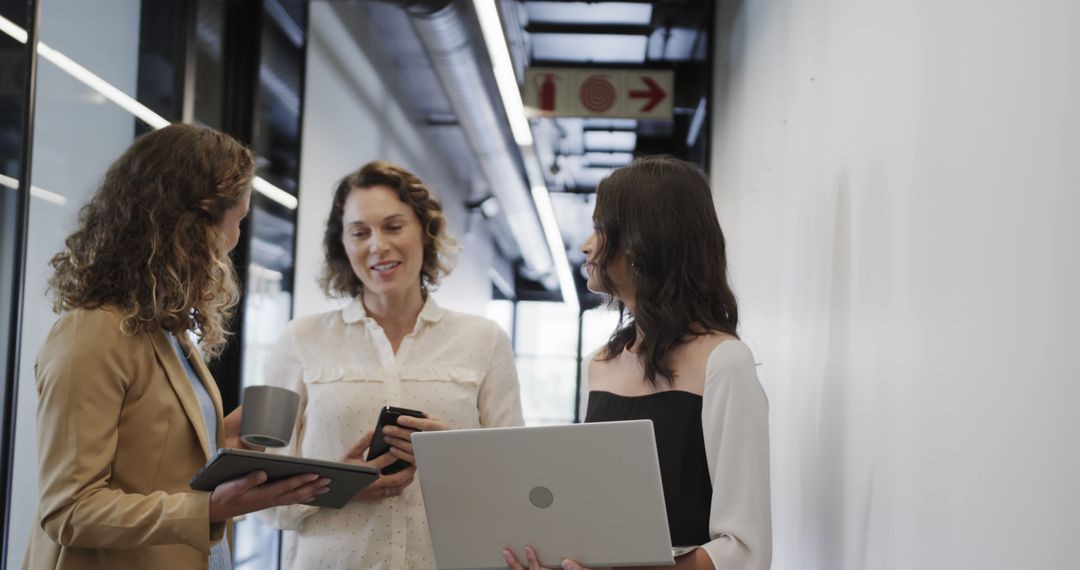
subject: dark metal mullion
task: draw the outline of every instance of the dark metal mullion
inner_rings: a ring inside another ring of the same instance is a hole
[[[706,63],[707,75],[705,116],[703,120],[702,129],[699,135],[701,141],[703,169],[706,175],[711,175],[712,122],[711,117],[716,103],[715,99],[716,91],[714,86],[715,80],[715,52],[717,40],[716,36],[719,31],[715,25],[718,15],[716,6],[711,3],[706,12],[707,23],[701,28],[706,35]]]
[[[17,415],[17,406],[23,314],[23,303],[25,295],[26,252],[30,203],[37,65],[36,46],[38,42],[40,8],[38,0],[27,0],[27,34],[26,51],[27,69],[23,120],[21,168],[16,207],[15,245],[13,254],[11,312],[6,380],[4,388],[3,419],[0,436],[0,471],[3,475],[2,493],[3,525],[2,548],[0,552],[0,565],[7,567],[10,554],[8,541],[10,522],[14,458],[14,444]]]
[[[310,15],[310,2],[305,2],[304,9],[303,42],[301,47],[300,70],[300,83],[299,90],[300,98],[299,121],[297,133],[296,149],[298,161],[302,154],[306,82],[306,67],[308,51],[311,13]],[[296,270],[299,210],[302,205],[298,199],[296,209],[292,211],[293,230],[291,247],[293,264],[290,272],[292,280],[290,299],[289,315],[291,320],[295,308],[296,288]],[[277,568],[280,569],[283,550],[283,531],[279,530],[277,534]],[[299,198],[299,181],[304,164],[300,161],[300,166],[297,172],[297,198]]]
[[[178,37],[178,44],[176,52],[180,59],[176,66],[176,119],[183,123],[193,124],[196,95],[197,30],[198,0],[184,0],[181,8],[182,18],[182,29]]]
[[[288,315],[290,321],[293,317],[293,313],[296,309],[296,265],[297,245],[300,226],[300,175],[303,171],[303,163],[300,159],[303,154],[303,109],[306,105],[308,89],[308,44],[311,37],[311,2],[304,2],[303,7],[303,43],[300,47],[300,124],[296,126],[297,139],[296,144],[297,162],[299,166],[296,170],[296,208],[293,212],[293,268],[291,272],[293,279],[293,286],[288,297]],[[278,530],[278,539],[278,569],[280,570],[285,531]]]
[[[300,68],[300,83],[299,87],[300,103],[296,148],[298,164],[296,185],[297,191],[297,198],[299,198],[299,182],[304,165],[300,158],[302,154],[305,110],[306,73],[310,25],[310,9],[311,3],[307,2],[304,6],[304,13],[303,42],[301,47]],[[292,318],[295,305],[297,245],[298,241],[298,224],[300,208],[303,206],[298,199],[296,209],[292,211],[293,232],[291,245],[293,262],[291,272],[292,281],[289,316]]]
[[[587,310],[582,303],[579,302],[579,311],[577,324],[576,367],[576,386],[574,402],[574,423],[580,423],[585,419],[580,416],[582,389],[582,374],[583,356],[582,352],[583,346],[583,325],[584,315]],[[579,300],[581,294],[579,290]]]
[[[223,102],[222,130],[246,145],[253,145],[254,136],[263,13],[261,0],[226,0],[225,5],[225,23],[223,33]],[[245,332],[243,328],[246,298],[246,293],[236,308],[233,326],[235,332],[224,352],[210,367],[220,390],[224,412],[228,413],[239,404],[243,378],[243,352]],[[258,214],[255,207],[241,226],[242,238],[232,253],[237,279],[242,291],[246,292],[252,233],[252,219]],[[261,200],[259,196],[253,196],[253,201]]]
[[[511,348],[515,355],[517,355],[518,339],[518,299],[516,295],[515,298],[511,299],[512,305],[511,328],[510,334]]]

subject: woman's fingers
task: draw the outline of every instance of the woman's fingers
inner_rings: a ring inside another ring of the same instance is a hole
[[[404,487],[412,483],[414,479],[416,471],[416,467],[412,465],[407,468],[395,473],[389,475],[385,475],[380,478],[380,486],[399,487]]]
[[[384,439],[389,445],[410,453],[413,452],[411,440],[411,434],[415,432],[412,430],[406,430],[399,428],[394,428],[388,427],[384,429]]]
[[[265,483],[267,476],[264,471],[255,471],[244,476],[227,482],[217,486],[211,494],[210,521],[215,522],[222,522],[232,517],[272,507],[307,502],[319,495],[328,492],[331,480],[311,473],[299,475],[270,483]]]
[[[394,457],[398,459],[402,460],[415,465],[416,462],[415,457],[412,453],[409,453],[400,449],[396,447],[391,447],[389,454]]]
[[[384,454],[364,464],[381,470],[391,465],[397,461],[397,458],[392,454],[393,448],[391,448],[391,453]]]
[[[260,490],[276,506],[307,502],[319,495],[328,492],[331,479],[327,478],[320,478],[314,474],[304,474],[268,484],[264,484]]]
[[[534,549],[530,546],[526,546],[525,549],[526,555],[529,565],[529,570],[543,570],[538,559],[538,557]]]
[[[420,418],[404,415],[399,417],[397,421],[398,425],[409,429],[421,431],[442,431],[448,429],[447,423],[432,417]]]
[[[349,450],[345,455],[344,460],[363,461],[365,453],[370,446],[373,438],[373,432],[369,431],[364,434]]]
[[[382,476],[355,496],[353,500],[372,501],[383,500],[387,498],[400,495],[414,480],[416,470],[414,466],[409,467],[396,473]],[[391,462],[397,460],[388,454],[387,454]]]
[[[525,570],[524,568],[517,559],[515,554],[509,549],[504,549],[502,553],[504,558],[507,563],[508,568],[515,570]]]
[[[331,490],[330,485],[332,479],[326,478],[322,478],[297,488],[279,498],[281,505],[285,505],[311,502],[320,495],[327,493]]]

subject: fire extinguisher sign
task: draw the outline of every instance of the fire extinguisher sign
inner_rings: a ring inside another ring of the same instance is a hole
[[[669,70],[619,70],[564,68],[528,68],[526,72],[524,91],[524,103],[528,112],[535,116],[547,116],[653,118],[667,119],[672,117],[672,108],[674,73]]]

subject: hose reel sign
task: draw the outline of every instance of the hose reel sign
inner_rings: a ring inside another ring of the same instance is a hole
[[[530,113],[536,116],[609,117],[668,119],[672,117],[672,108],[674,73],[669,70],[616,70],[561,68],[528,68],[526,72],[524,103]]]

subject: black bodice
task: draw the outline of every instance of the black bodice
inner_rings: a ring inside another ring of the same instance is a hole
[[[709,542],[708,528],[712,488],[706,457],[701,419],[702,397],[685,391],[671,390],[643,396],[622,396],[603,391],[590,391],[585,422],[596,422],[647,419],[653,422],[672,546],[695,546]]]

